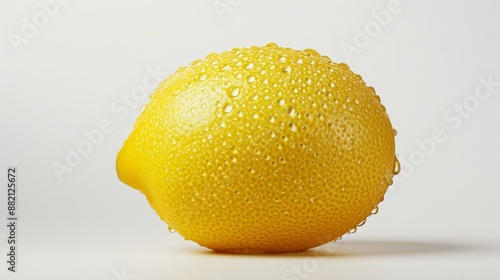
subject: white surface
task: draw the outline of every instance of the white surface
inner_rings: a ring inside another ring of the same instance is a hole
[[[363,47],[348,60],[339,47],[344,43],[353,45],[357,27],[363,29],[374,19],[370,12],[386,9],[388,1],[230,1],[234,6],[219,18],[212,1],[68,1],[16,52],[9,39],[11,31],[21,36],[24,16],[29,20],[42,10],[37,1],[1,1],[0,6],[0,115],[0,166],[4,175],[8,165],[19,167],[19,229],[18,274],[7,272],[4,260],[6,247],[6,226],[0,226],[0,279],[129,279],[240,279],[500,279],[500,189],[498,185],[498,166],[500,134],[500,86],[493,87],[493,92],[478,103],[466,117],[446,119],[442,115],[464,101],[471,102],[480,77],[500,81],[499,3],[494,1],[401,1],[402,10]],[[388,192],[379,212],[353,235],[345,236],[343,240],[299,255],[241,256],[215,254],[168,232],[141,195],[117,181],[114,168],[115,156],[140,111],[139,106],[117,113],[116,106],[124,106],[121,98],[127,97],[157,67],[166,75],[195,59],[238,46],[261,45],[271,41],[297,49],[313,48],[339,62],[345,61],[379,92],[397,131],[397,153],[409,163]],[[54,162],[64,163],[68,146],[73,149],[86,138],[81,131],[96,129],[105,118],[114,126],[81,162],[59,180],[52,168]],[[428,137],[439,128],[447,137],[419,162],[416,142]],[[0,191],[0,218],[4,224],[6,191]],[[289,273],[297,265],[304,274]]]

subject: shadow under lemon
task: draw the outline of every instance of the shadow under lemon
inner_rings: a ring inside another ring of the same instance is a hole
[[[241,255],[246,257],[250,256],[261,257],[347,257],[378,256],[412,255],[421,254],[443,253],[476,250],[480,248],[465,244],[438,242],[398,241],[341,241],[333,243],[328,243],[324,245],[304,251],[299,252],[268,254],[257,252],[221,252],[205,250],[197,250],[196,253],[204,255],[234,255],[236,256]]]

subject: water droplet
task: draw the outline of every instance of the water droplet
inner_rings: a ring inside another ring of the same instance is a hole
[[[312,49],[305,49],[304,52],[306,52],[308,54],[315,56],[320,56],[320,54],[316,51]]]
[[[296,113],[294,108],[292,107],[288,107],[287,109],[287,113],[291,116],[295,116]]]
[[[333,88],[335,87],[335,84],[332,82],[330,82],[329,85],[332,89]]]
[[[297,128],[295,124],[293,123],[289,123],[288,125],[292,131],[297,131]]]
[[[397,134],[397,130],[395,129],[393,129],[393,136],[396,136]]]
[[[170,233],[175,233],[176,232],[175,229],[174,229],[169,226],[168,225],[168,229]]]
[[[299,58],[296,62],[298,64],[303,64],[303,60]]]
[[[287,67],[283,67],[282,70],[284,73],[290,73],[291,71],[291,67],[289,66],[285,66]]]
[[[347,64],[343,63],[339,63],[338,65],[339,67],[344,69],[349,70],[349,66]]]
[[[238,194],[239,193],[237,189],[235,189],[233,190],[234,194]]]
[[[230,97],[235,97],[239,96],[240,92],[240,88],[236,87],[234,88],[230,91]]]
[[[200,76],[199,80],[203,80],[201,81],[206,80],[207,76],[208,75],[204,74]]]
[[[308,127],[307,126],[303,126],[302,129],[303,131],[307,131]]]
[[[270,48],[278,48],[279,46],[277,44],[273,43],[269,43],[265,45],[265,47]]]
[[[279,61],[283,63],[286,62],[286,58],[282,56],[282,57],[279,58]]]
[[[355,227],[349,230],[349,234],[352,234],[356,232],[357,231],[357,227]]]
[[[258,99],[258,95],[256,94],[252,96],[252,100],[257,100]]]
[[[394,174],[395,175],[399,174],[401,170],[401,166],[399,161],[396,157],[395,159]]]
[[[221,70],[226,71],[231,70],[231,67],[229,65],[225,65],[225,66],[221,68]]]
[[[363,221],[358,224],[358,228],[359,227],[363,226],[366,222],[366,219],[363,220]]]
[[[357,164],[358,162],[358,165],[362,164],[363,160],[364,159],[358,159]]]
[[[201,63],[201,59],[198,59],[196,60],[191,63],[191,66],[199,66]]]
[[[270,122],[273,123],[275,122],[275,118],[272,116],[270,116],[269,119]]]
[[[140,106],[140,112],[143,112],[146,107],[146,104],[144,104]]]
[[[306,84],[311,85],[312,81],[310,78],[306,78]]]
[[[254,76],[250,76],[248,79],[249,84],[250,83],[253,83],[255,81],[255,77]]]
[[[271,131],[270,133],[269,131],[269,135],[271,138],[275,138],[276,136],[276,134],[275,133]]]
[[[310,202],[313,203],[315,203],[316,199],[317,198],[313,197],[311,199],[310,197]]]
[[[249,70],[254,68],[254,64],[252,63],[251,63],[247,65],[245,69]]]
[[[225,122],[221,122],[220,125],[221,128],[227,127],[226,126]]]
[[[233,109],[232,105],[230,104],[226,104],[224,108],[224,112],[227,113],[231,113]]]
[[[377,214],[379,209],[378,210],[378,206],[376,206],[371,212],[372,216],[373,215]]]
[[[284,106],[285,104],[285,100],[283,99],[278,99],[278,103],[280,106]]]

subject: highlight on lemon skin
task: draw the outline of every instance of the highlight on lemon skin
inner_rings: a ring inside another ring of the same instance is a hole
[[[218,54],[214,53],[181,68],[163,82],[153,94],[117,157],[117,172],[120,180],[143,193],[160,218],[183,237],[213,250],[234,253],[267,253],[303,251],[338,239],[365,223],[367,217],[378,211],[378,205],[400,167],[395,155],[395,133],[385,109],[374,89],[368,85],[344,63],[335,63],[313,50],[295,50],[272,44],[235,49]]]

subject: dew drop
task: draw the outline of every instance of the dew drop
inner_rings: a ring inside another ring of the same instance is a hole
[[[226,71],[231,70],[231,67],[229,65],[225,65],[225,66],[221,68],[221,70]]]
[[[303,51],[311,55],[316,56],[320,56],[320,54],[316,51],[312,49],[306,49]]]
[[[313,197],[311,199],[310,197],[310,202],[313,203],[315,203],[316,199],[317,198]]]
[[[284,106],[285,104],[285,100],[283,99],[278,99],[278,103],[280,106]]]
[[[169,226],[168,225],[168,229],[170,233],[175,233],[176,232],[175,229]]]
[[[258,95],[256,94],[252,96],[252,100],[257,100],[258,99]]]
[[[335,87],[335,84],[332,82],[330,82],[329,85],[332,89],[333,88]]]
[[[396,157],[395,159],[394,174],[395,175],[399,174],[401,170],[401,166],[399,161]]]
[[[289,123],[288,125],[292,131],[297,131],[297,128],[295,124],[293,123]]]
[[[240,92],[240,89],[237,87],[233,89],[230,91],[230,97],[235,97],[239,96]]]
[[[373,215],[377,214],[379,209],[378,210],[378,206],[376,206],[371,212],[372,216]]]
[[[245,68],[245,69],[249,70],[254,68],[254,64],[252,63],[248,64]]]
[[[255,119],[256,119],[260,116],[256,113],[253,113],[252,117]]]
[[[366,219],[364,220],[358,224],[358,228],[359,227],[363,226],[366,222]]]
[[[338,65],[339,67],[344,69],[349,70],[349,66],[347,64],[343,63],[339,63]]]
[[[288,107],[287,109],[287,113],[291,116],[295,116],[296,113],[294,108],[292,107]]]
[[[397,134],[397,130],[395,129],[393,129],[393,136],[396,136]]]
[[[283,63],[286,62],[286,58],[282,56],[282,57],[279,58],[279,61]]]
[[[303,64],[303,60],[299,58],[296,62],[298,64]]]
[[[248,79],[249,84],[250,83],[253,83],[255,81],[255,77],[254,76],[250,76]]]
[[[286,210],[283,214],[286,216],[290,215],[289,214],[288,210],[287,212]]]
[[[278,48],[279,46],[277,44],[273,43],[269,43],[265,45],[265,47],[270,48]]]
[[[291,67],[289,66],[285,66],[287,67],[283,67],[282,70],[284,73],[290,73],[291,71]]]
[[[196,60],[191,63],[191,66],[199,66],[201,63],[201,59],[198,59]]]
[[[270,122],[273,123],[275,122],[275,118],[272,116],[270,116],[269,119]]]
[[[224,112],[227,113],[231,113],[233,109],[232,105],[230,104],[226,104],[224,108]]]

